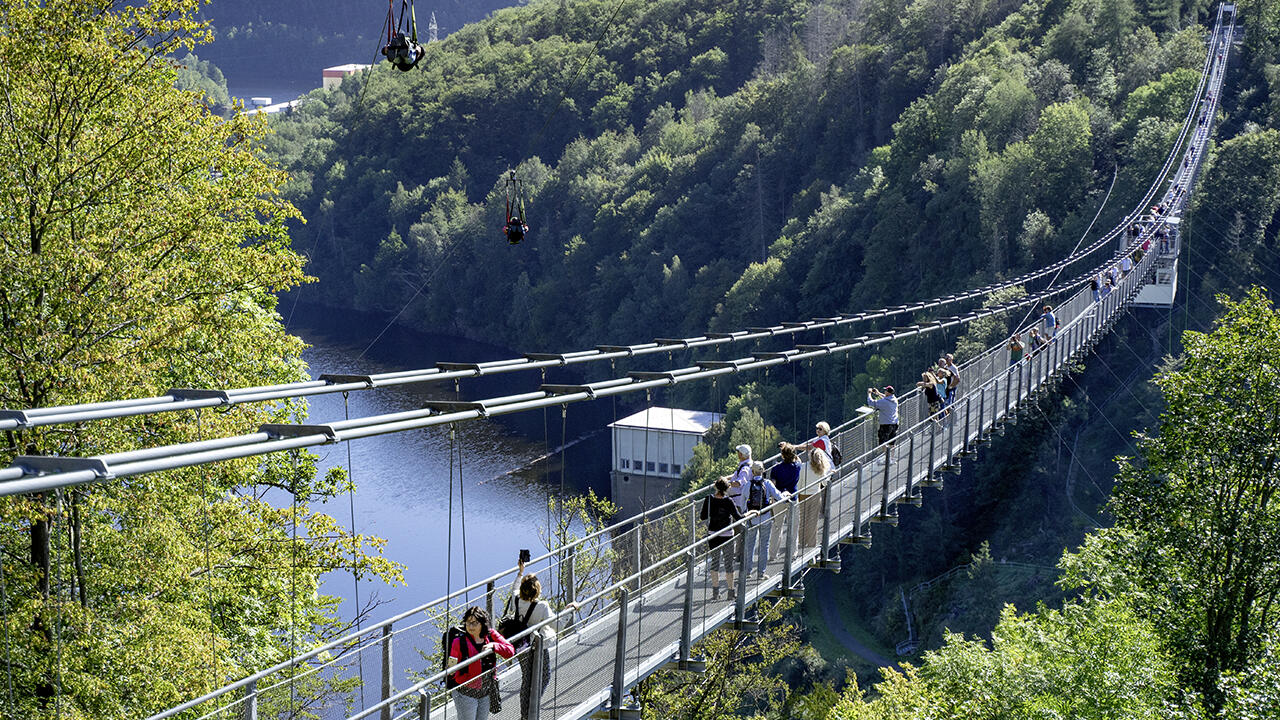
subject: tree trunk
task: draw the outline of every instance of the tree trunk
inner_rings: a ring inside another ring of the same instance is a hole
[[[33,522],[30,529],[31,547],[31,563],[38,570],[37,590],[46,607],[50,596],[50,554],[51,542],[49,517],[42,513],[41,517]],[[41,675],[36,685],[35,692],[40,708],[47,708],[50,700],[54,697],[53,672],[52,666],[48,674]],[[32,631],[41,637],[46,644],[53,642],[50,628],[41,614],[37,612],[32,624]],[[43,493],[36,499],[42,509],[47,510]],[[54,653],[49,653],[51,659]]]

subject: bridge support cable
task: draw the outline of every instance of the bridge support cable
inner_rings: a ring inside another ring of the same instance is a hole
[[[469,402],[432,400],[425,409],[371,416],[321,425],[289,424],[267,424],[256,433],[207,441],[164,446],[84,458],[73,457],[19,456],[12,467],[0,469],[0,496],[27,493],[221,461],[262,455],[472,420],[663,387],[791,363],[799,363],[827,353],[844,353],[888,343],[900,338],[961,327],[977,319],[1003,314],[1072,291],[1087,281],[1087,276],[1038,296],[1022,298],[910,328],[869,333],[834,347],[805,346],[781,352],[761,352],[722,367],[704,368],[698,365],[661,372],[631,372],[626,376],[575,387],[572,392],[562,392],[564,386],[549,386],[540,391]]]

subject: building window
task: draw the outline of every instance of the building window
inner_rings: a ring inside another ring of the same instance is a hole
[[[625,458],[620,459],[620,469],[626,470],[630,468],[630,461]]]
[[[632,465],[633,469],[637,470],[641,470],[643,468],[643,464],[641,460],[637,459],[632,459]]]
[[[658,472],[665,474],[669,473],[669,467],[667,463],[659,463],[658,468]]]
[[[678,475],[681,473],[682,469],[680,464],[671,464],[671,472],[676,475]]]
[[[651,462],[646,462],[645,467],[647,472],[655,472],[655,462],[649,461]]]

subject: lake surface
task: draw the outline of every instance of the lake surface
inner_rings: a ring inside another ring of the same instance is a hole
[[[547,496],[560,493],[559,456],[554,455],[563,434],[567,440],[590,436],[566,452],[565,493],[582,494],[589,487],[608,494],[609,433],[599,431],[612,420],[608,407],[574,409],[573,423],[562,428],[559,411],[548,412],[545,433],[543,413],[535,411],[499,421],[476,421],[458,424],[453,457],[452,547],[449,542],[451,469],[449,430],[442,426],[350,442],[351,474],[358,488],[353,500],[343,495],[322,508],[348,528],[354,505],[355,531],[387,539],[385,556],[404,565],[404,587],[362,579],[359,590],[362,604],[374,598],[382,604],[371,616],[380,620],[445,595],[450,584],[456,589],[515,565],[519,548],[529,548],[535,556],[546,551],[540,533],[547,523]],[[314,378],[323,373],[370,374],[431,367],[438,361],[478,362],[519,356],[514,351],[451,337],[421,334],[393,327],[369,347],[387,321],[381,318],[302,307],[294,311],[284,307],[289,329],[312,346],[303,353]],[[356,392],[348,397],[351,418],[419,409],[430,399],[455,399],[453,382],[442,385],[424,384]],[[462,382],[462,400],[531,391],[542,381],[537,371]],[[337,394],[310,398],[310,423],[323,423],[344,419],[343,397]],[[335,573],[326,577],[321,591],[344,598],[341,614],[350,619],[355,591],[351,575]],[[347,444],[319,447],[321,470],[347,465]],[[554,465],[537,462],[551,451]],[[462,505],[465,499],[465,537]]]

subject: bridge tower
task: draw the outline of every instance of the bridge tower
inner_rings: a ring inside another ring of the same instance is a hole
[[[430,14],[430,19],[428,27],[428,42],[431,43],[438,42],[438,25],[434,11]]]

